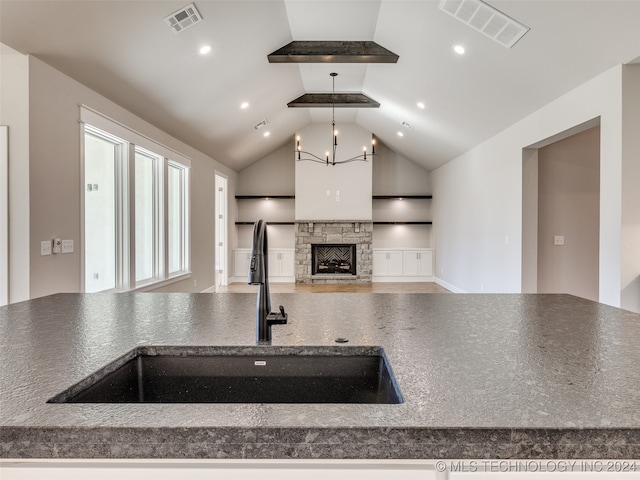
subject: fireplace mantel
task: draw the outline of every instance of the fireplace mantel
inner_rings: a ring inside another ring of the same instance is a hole
[[[295,278],[297,283],[372,283],[372,236],[373,224],[371,220],[305,220],[296,220],[295,225]],[[357,269],[355,275],[333,274],[324,274],[312,275],[312,244],[356,244],[356,261]]]

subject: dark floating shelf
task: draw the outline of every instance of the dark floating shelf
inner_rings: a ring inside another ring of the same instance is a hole
[[[268,55],[268,63],[397,63],[400,56],[372,41],[293,41]]]
[[[238,199],[295,199],[295,195],[236,195],[235,198]]]
[[[268,220],[267,225],[295,225],[295,222],[269,222]],[[235,225],[254,225],[255,222],[244,222],[238,221],[240,222],[235,222]]]
[[[373,195],[372,198],[375,199],[432,199],[432,195]]]
[[[328,93],[307,93],[286,104],[290,108],[328,108],[335,106],[335,108],[379,108],[381,104],[362,93],[338,93],[334,94]]]
[[[371,222],[375,225],[432,225],[432,221],[424,221],[414,222],[410,221],[406,222],[387,222],[373,221],[375,222]]]

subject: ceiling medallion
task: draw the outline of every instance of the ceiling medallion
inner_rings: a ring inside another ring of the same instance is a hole
[[[296,143],[297,161],[311,161],[327,165],[332,165],[348,163],[356,161],[367,161],[367,156],[375,156],[375,140],[372,139],[371,153],[367,154],[367,147],[363,145],[363,153],[344,160],[336,160],[336,155],[338,143],[337,140],[338,134],[335,121],[335,77],[339,74],[335,73],[330,73],[332,80],[332,117],[332,147],[331,151],[326,151],[324,158],[303,150],[300,143],[300,135],[296,139]],[[302,154],[310,156],[312,158],[303,158]]]

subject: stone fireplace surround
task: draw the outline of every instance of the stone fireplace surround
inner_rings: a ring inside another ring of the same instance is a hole
[[[373,261],[372,242],[372,235],[373,225],[371,220],[346,220],[332,221],[328,220],[318,221],[314,220],[304,221],[297,220],[295,224],[295,283],[311,284],[309,283],[332,284],[338,283],[361,284],[372,283],[372,265]],[[328,274],[312,275],[312,244],[356,244],[356,260],[357,268],[356,275],[334,274]]]

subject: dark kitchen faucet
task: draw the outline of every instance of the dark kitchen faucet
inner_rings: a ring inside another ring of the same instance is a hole
[[[279,312],[271,312],[271,307],[269,290],[268,269],[268,253],[267,226],[265,220],[257,220],[254,225],[249,273],[248,274],[248,284],[255,285],[259,285],[256,309],[256,339],[258,343],[271,343],[271,326],[274,324],[286,324],[288,317],[282,305],[279,306]]]

